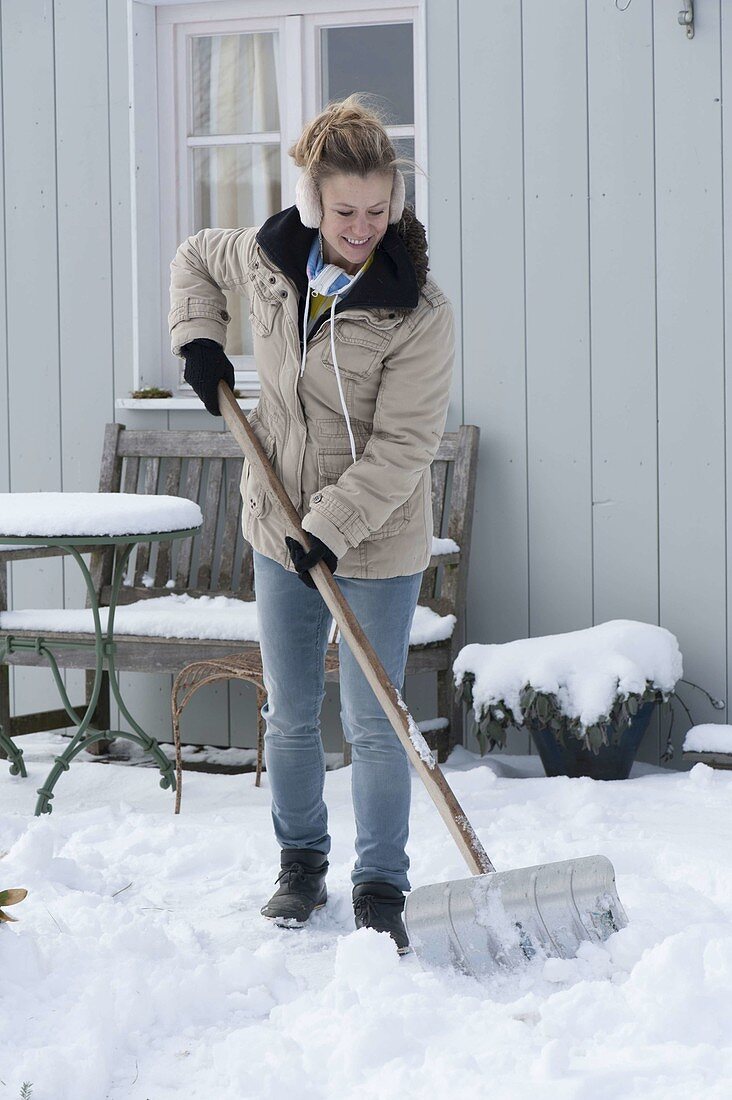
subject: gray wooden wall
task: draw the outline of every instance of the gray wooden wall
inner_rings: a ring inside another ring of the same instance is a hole
[[[459,0],[458,23],[463,368],[463,414],[482,425],[482,488],[475,532],[468,631],[471,640],[494,641],[572,630],[617,617],[660,623],[678,635],[688,676],[726,699],[730,664],[727,533],[729,521],[725,321],[730,315],[731,216],[732,132],[723,112],[723,80],[732,81],[732,10],[718,0],[698,0],[696,36],[688,40],[667,0],[635,0],[621,13],[613,0],[530,0],[509,4]],[[702,698],[686,691],[696,722],[721,719]],[[658,736],[646,742],[647,759],[658,758]],[[677,722],[677,746],[688,722]]]
[[[459,348],[449,428],[464,420],[480,425],[483,439],[466,640],[490,642],[576,629],[617,616],[661,623],[679,636],[688,676],[726,698],[732,649],[728,567],[728,399],[725,324],[730,314],[732,133],[723,110],[723,82],[732,80],[732,11],[720,0],[696,0],[696,37],[688,41],[669,0],[633,0],[624,13],[608,0],[427,0],[430,238],[433,272],[457,305]],[[0,10],[1,152],[0,385],[0,490],[94,490],[104,423],[118,418],[131,427],[213,427],[205,412],[121,411],[114,404],[132,389],[133,274],[126,1],[113,0],[3,0]],[[253,744],[254,702],[247,687],[231,686],[197,696],[185,730],[190,740]],[[76,575],[56,561],[14,568],[11,593],[15,607],[77,603],[83,598]],[[133,710],[161,737],[168,728],[169,677],[126,677]],[[21,711],[56,704],[43,671],[15,670],[15,709]],[[407,700],[419,719],[435,712],[430,677],[407,684]],[[330,688],[323,715],[331,747],[336,748],[337,696]],[[697,722],[724,717],[687,692]],[[645,758],[656,761],[664,731],[656,729],[645,744]]]

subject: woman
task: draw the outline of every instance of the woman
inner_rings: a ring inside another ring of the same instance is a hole
[[[172,264],[170,327],[174,353],[185,358],[185,377],[212,414],[218,415],[217,385],[221,379],[233,387],[234,371],[224,352],[228,317],[223,289],[247,295],[262,396],[249,419],[310,536],[310,550],[288,536],[262,485],[245,460],[242,478],[244,536],[253,547],[254,578],[267,702],[265,747],[275,834],[282,852],[278,888],[261,913],[280,925],[301,926],[325,901],[330,840],[323,794],[325,768],[319,717],[324,691],[324,662],[331,617],[308,572],[319,559],[331,570],[393,683],[401,690],[421,578],[432,551],[431,465],[446,422],[454,348],[453,318],[449,301],[428,276],[424,229],[404,203],[404,180],[396,165],[395,151],[378,117],[355,96],[331,105],[307,126],[290,153],[301,170],[294,206],[270,217],[260,229],[203,230],[182,243]],[[352,875],[355,924],[391,934],[400,952],[409,949],[402,918],[409,862],[406,853],[411,782],[406,754],[348,648],[340,642],[341,718],[352,752],[352,791],[357,830],[356,860]]]

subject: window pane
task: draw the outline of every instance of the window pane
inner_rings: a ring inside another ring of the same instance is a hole
[[[276,73],[276,35],[271,33],[199,36],[191,39],[192,136],[259,133],[279,130],[280,123]]]
[[[377,103],[386,113],[390,125],[412,125],[414,121],[414,102],[413,35],[411,23],[326,28],[321,31],[321,78],[322,106],[333,100],[342,99],[354,92],[369,93],[378,96]]]
[[[210,227],[229,228],[260,226],[270,215],[281,210],[280,145],[254,145],[195,147],[191,149],[194,205],[194,223],[191,232]],[[232,318],[228,328],[227,351],[230,355],[252,354],[251,337],[248,324],[248,309],[241,308],[246,301],[239,294],[227,294],[228,308]]]

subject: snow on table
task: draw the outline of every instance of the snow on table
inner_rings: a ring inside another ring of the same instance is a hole
[[[683,745],[683,751],[696,752],[707,752],[732,753],[732,725],[717,723],[695,725],[687,731]]]
[[[613,620],[584,630],[499,644],[469,644],[460,651],[453,666],[457,686],[468,672],[474,674],[473,696],[475,713],[479,714],[490,705],[503,700],[520,723],[522,711],[519,701],[522,689],[529,683],[536,691],[556,695],[563,713],[589,727],[609,712],[616,696],[644,692],[647,680],[661,691],[670,692],[682,675],[682,658],[676,637],[666,629],[654,625],[627,620]]]
[[[189,639],[245,641],[258,642],[260,638],[255,601],[243,601],[226,597],[192,597],[186,594],[170,595],[118,606],[114,622],[115,636],[126,635]],[[0,629],[11,631],[94,633],[94,622],[91,609],[24,609],[16,611],[0,612]],[[410,634],[410,645],[416,645],[445,640],[451,636],[457,618],[453,615],[441,616],[428,607],[417,606]],[[100,608],[102,628],[107,629],[108,609]]]
[[[201,508],[195,502],[179,497],[160,495],[139,495],[123,493],[68,493],[38,492],[34,493],[0,493],[0,536],[27,537],[94,537],[136,535],[195,528],[202,524]]]
[[[422,969],[416,955],[398,957],[388,937],[353,927],[350,875],[355,855],[350,767],[325,774],[331,845],[327,903],[301,931],[276,928],[258,910],[272,893],[280,862],[269,813],[270,790],[254,786],[253,775],[186,774],[181,816],[173,816],[173,793],[159,789],[154,769],[103,765],[82,753],[59,786],[52,816],[33,818],[34,791],[67,741],[55,733],[23,737],[29,778],[23,781],[0,768],[0,887],[26,887],[28,898],[11,910],[19,923],[0,927],[0,970],[7,1023],[0,1031],[1,1095],[17,1100],[23,1081],[33,1082],[33,1100],[264,1100],[297,1096],[303,1100],[484,1100],[721,1100],[732,1095],[732,873],[732,774],[698,765],[688,773],[636,765],[631,780],[614,784],[539,776],[537,757],[478,756],[456,749],[445,767],[448,780],[499,870],[602,852],[611,858],[630,924],[601,944],[585,944],[575,960],[535,959],[482,985],[459,974]],[[461,857],[422,784],[413,773],[409,850],[412,887],[468,876]]]

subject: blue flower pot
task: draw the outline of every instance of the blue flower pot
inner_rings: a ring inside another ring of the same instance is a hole
[[[552,777],[563,775],[574,778],[585,777],[601,780],[627,779],[642,739],[648,727],[655,703],[649,702],[641,706],[637,714],[630,722],[616,743],[614,733],[610,734],[610,744],[601,746],[597,754],[586,748],[581,740],[567,735],[564,746],[557,738],[553,730],[547,728],[531,732],[531,736],[541,759],[546,775]]]

